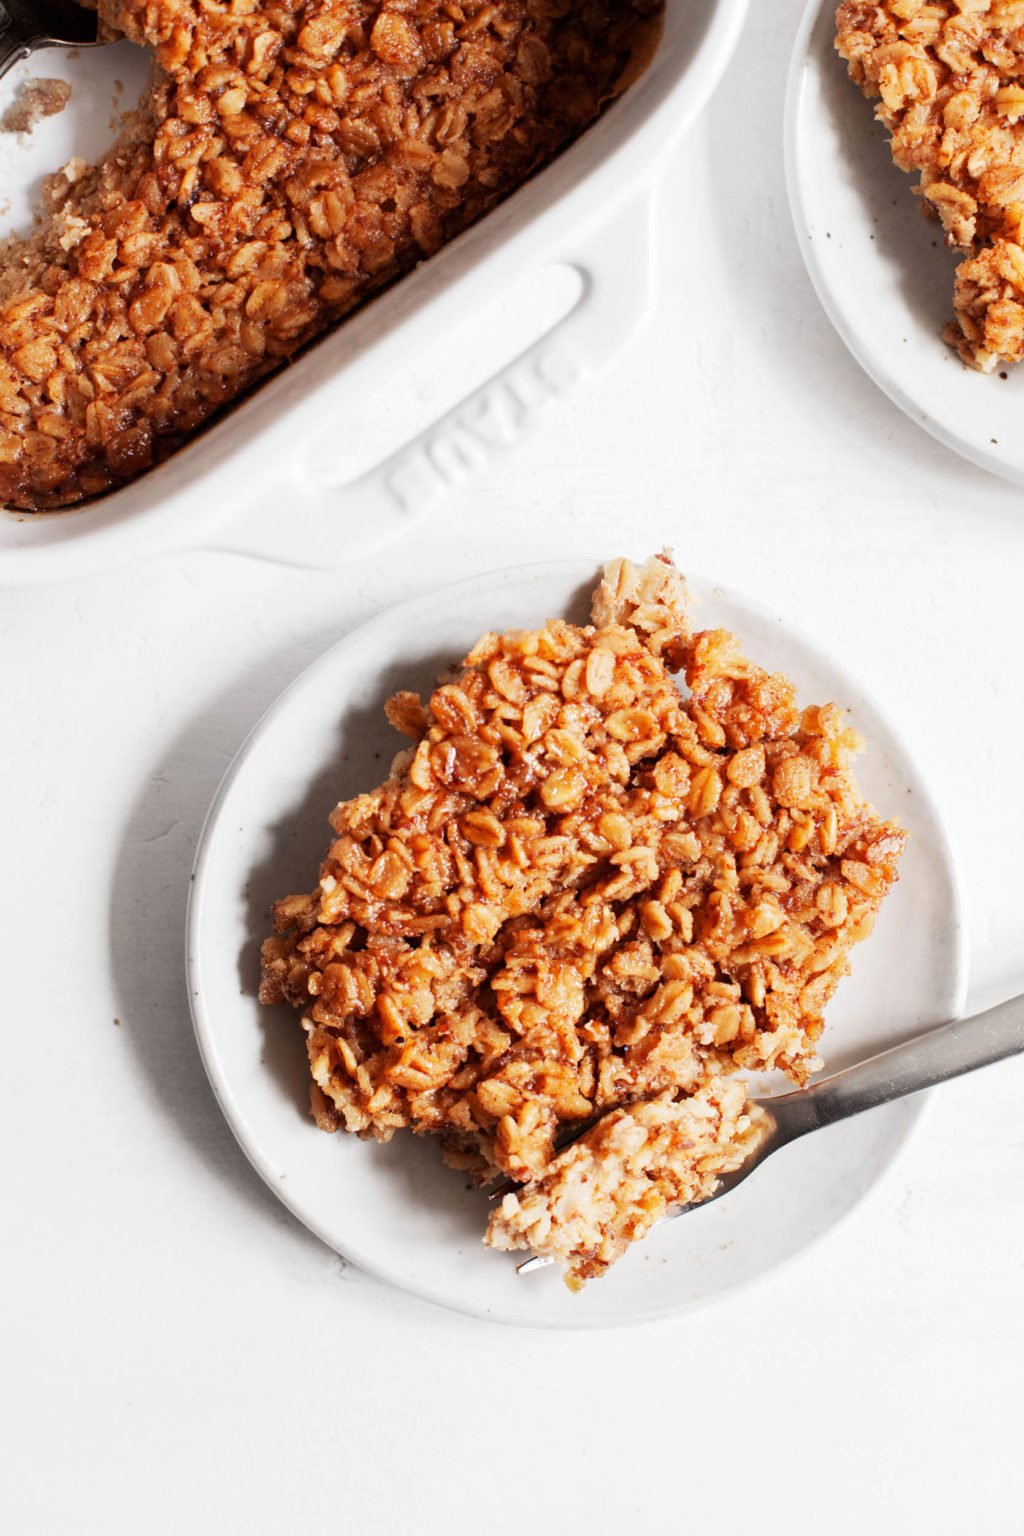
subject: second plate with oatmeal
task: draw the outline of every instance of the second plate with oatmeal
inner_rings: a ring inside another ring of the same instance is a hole
[[[963,365],[941,333],[953,318],[954,274],[965,253],[946,249],[939,220],[924,217],[920,197],[913,192],[918,177],[905,174],[892,163],[887,130],[872,117],[876,103],[865,100],[835,49],[836,4],[811,0],[796,39],[788,83],[785,132],[787,182],[798,242],[819,299],[843,341],[867,373],[901,410],[938,440],[986,470],[1017,483],[1024,483],[1024,366],[998,364],[990,374]]]
[[[350,635],[292,684],[243,747],[214,804],[199,849],[189,921],[189,983],[197,1034],[212,1084],[227,1118],[254,1165],[285,1204],[329,1245],[371,1273],[436,1303],[493,1320],[541,1326],[592,1327],[643,1321],[698,1306],[790,1259],[846,1215],[885,1171],[918,1117],[919,1102],[896,1104],[786,1150],[729,1197],[655,1231],[579,1294],[570,1294],[553,1269],[520,1277],[516,1255],[485,1248],[481,1240],[489,1210],[487,1195],[442,1163],[434,1139],[399,1134],[387,1146],[318,1131],[309,1116],[309,1069],[302,1036],[289,1009],[259,1007],[259,950],[274,899],[307,888],[329,838],[325,820],[333,804],[380,784],[401,741],[382,714],[385,699],[403,688],[425,691],[487,631],[540,627],[549,616],[586,622],[597,567],[576,562],[495,573],[400,606]],[[819,1048],[827,1068],[837,1068],[959,1012],[964,978],[958,895],[947,839],[926,785],[894,733],[858,684],[810,644],[744,597],[692,578],[698,627],[735,630],[750,657],[793,678],[803,703],[837,701],[869,742],[855,769],[863,791],[884,816],[896,815],[911,832],[899,880],[882,909],[873,937],[853,951],[853,974],[839,985]]]

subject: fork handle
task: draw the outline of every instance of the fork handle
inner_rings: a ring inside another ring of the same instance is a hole
[[[10,41],[0,34],[0,79],[18,63],[29,56],[33,50],[30,46],[19,41]]]
[[[808,1089],[766,1103],[778,1116],[780,1131],[789,1139],[1024,1052],[1024,996],[1019,996],[977,1015],[945,1024],[823,1080]]]
[[[32,44],[25,35],[25,29],[19,17],[12,14],[4,0],[0,0],[0,77],[21,60],[28,57],[32,49]]]

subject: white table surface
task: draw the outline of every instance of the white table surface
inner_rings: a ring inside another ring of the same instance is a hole
[[[781,146],[782,86],[799,0],[762,4],[705,121],[674,158],[661,200],[657,318],[611,374],[560,410],[492,478],[473,481],[408,544],[339,576],[196,552],[61,588],[0,591],[0,776],[5,1063],[0,1124],[4,1201],[1,1524],[13,1536],[57,1532],[487,1531],[507,1535],[647,1530],[894,1531],[994,1536],[1021,1531],[1020,1388],[1024,1246],[1024,1061],[942,1089],[909,1151],[852,1219],[790,1268],[688,1320],[589,1337],[509,1331],[442,1313],[352,1272],[276,1204],[238,1150],[209,1092],[192,1037],[182,972],[183,907],[198,830],[221,773],[254,721],[296,672],[354,624],[400,598],[476,571],[534,558],[647,552],[668,542],[683,564],[755,593],[860,669],[929,771],[957,841],[969,914],[972,1006],[1024,990],[1024,829],[1007,796],[1024,765],[1024,494],[959,461],[907,422],[857,370],[819,310],[799,260],[784,195]]]

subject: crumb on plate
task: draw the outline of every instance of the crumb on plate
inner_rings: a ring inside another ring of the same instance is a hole
[[[850,76],[876,105],[876,116],[890,130],[892,157],[901,170],[919,175],[917,190],[928,213],[941,221],[947,245],[967,253],[954,275],[953,319],[943,334],[967,365],[984,372],[1024,359],[1024,0],[844,0],[837,10],[837,49],[848,64]]]

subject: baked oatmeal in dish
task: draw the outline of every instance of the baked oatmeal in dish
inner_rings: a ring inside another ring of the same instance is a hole
[[[892,155],[899,168],[919,175],[918,189],[926,209],[941,221],[947,245],[970,253],[957,270],[954,283],[954,320],[944,336],[970,366],[989,373],[1001,363],[1024,359],[1024,0],[844,0],[837,12],[837,45],[851,76],[869,98],[878,100],[876,115],[890,131]]]
[[[264,951],[260,1001],[298,1008],[310,1056],[312,1114],[320,1127],[388,1140],[400,1128],[438,1135],[446,1160],[481,1183],[508,1178],[519,1186],[496,1207],[487,1241],[561,1258],[573,1286],[596,1275],[673,1206],[706,1197],[759,1133],[738,1072],[779,1068],[799,1085],[815,1070],[825,1008],[896,875],[905,834],[863,800],[849,766],[860,744],[835,704],[799,706],[791,682],[747,659],[731,633],[693,630],[686,582],[666,555],[639,567],[617,560],[603,573],[586,627],[555,619],[538,630],[485,635],[428,699],[400,692],[387,703],[388,718],[412,740],[380,787],[338,805],[330,817],[334,835],[313,891],[279,900]]]
[[[643,71],[657,44],[663,0],[270,0],[98,0],[102,26],[153,51],[152,81],[114,148],[95,168],[74,160],[48,182],[48,210],[31,238],[7,242],[0,257],[0,506],[37,511],[69,505],[123,484],[175,450],[205,422],[373,293],[438,250],[561,150]]]

